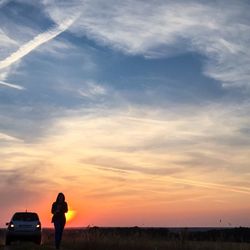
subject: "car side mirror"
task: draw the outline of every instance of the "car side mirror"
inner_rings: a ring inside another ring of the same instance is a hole
[[[6,225],[7,227],[9,224],[9,222],[7,222]]]

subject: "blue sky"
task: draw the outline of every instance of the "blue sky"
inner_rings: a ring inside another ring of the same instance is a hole
[[[194,1],[170,1],[166,0],[148,1],[132,0],[122,1],[106,0],[59,1],[51,0],[36,1],[24,0],[17,1],[1,0],[0,6],[0,142],[3,174],[0,178],[11,181],[15,173],[25,182],[35,179],[37,184],[28,184],[20,193],[32,197],[34,186],[44,185],[50,193],[56,192],[58,183],[72,188],[67,180],[69,169],[79,185],[82,180],[79,176],[90,172],[93,178],[104,176],[118,182],[131,179],[128,173],[141,173],[142,183],[148,183],[148,188],[157,190],[161,188],[146,178],[161,175],[174,185],[187,185],[191,188],[206,188],[201,197],[208,197],[205,190],[222,190],[222,197],[210,193],[211,200],[229,204],[239,199],[241,205],[234,210],[250,207],[249,203],[243,205],[244,196],[250,193],[249,175],[250,131],[250,49],[250,28],[249,1]],[[56,158],[57,152],[64,152],[65,162],[76,167],[61,166]],[[99,188],[79,195],[86,195],[99,195]],[[22,186],[21,181],[12,191],[14,196],[21,196],[16,190]],[[134,192],[122,186],[121,190],[129,196]],[[30,174],[35,165],[40,172],[35,175]],[[84,152],[75,155],[75,148],[82,148]],[[44,166],[52,166],[53,171],[43,171]],[[233,190],[233,197],[228,197],[225,191]],[[10,200],[7,206],[14,206],[14,201]],[[234,221],[245,221],[241,219],[236,217]],[[8,197],[4,191],[1,196]],[[54,176],[59,170],[60,176]],[[2,185],[9,185],[7,180]]]

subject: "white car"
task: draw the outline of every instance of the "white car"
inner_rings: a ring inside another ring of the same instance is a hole
[[[35,242],[36,244],[40,244],[41,242],[41,224],[38,216],[37,213],[31,212],[18,212],[13,215],[13,216],[10,222],[5,224],[8,226],[6,233],[6,242],[5,240],[6,245],[10,245],[12,241],[21,240],[26,240]]]

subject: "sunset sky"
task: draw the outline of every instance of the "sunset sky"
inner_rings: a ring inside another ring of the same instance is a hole
[[[4,226],[15,211],[37,211],[44,227],[51,226],[51,205],[59,192],[64,192],[71,211],[72,217],[67,226],[104,226],[250,226],[250,0],[174,0],[70,0],[0,0],[0,205],[0,227]]]

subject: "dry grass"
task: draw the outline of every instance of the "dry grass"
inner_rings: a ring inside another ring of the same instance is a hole
[[[128,235],[123,235],[114,232],[108,234],[104,234],[98,231],[78,230],[68,230],[70,231],[65,231],[62,246],[62,250],[250,250],[250,243],[242,243],[222,242],[218,241],[214,242],[210,241],[189,241],[181,239],[173,239],[161,237],[149,237],[146,235],[136,233]],[[43,232],[43,244],[40,246],[27,242],[15,243],[8,247],[3,246],[3,235],[1,238],[1,245],[0,249],[11,250],[49,250],[54,249],[53,242],[53,232],[49,230]]]

